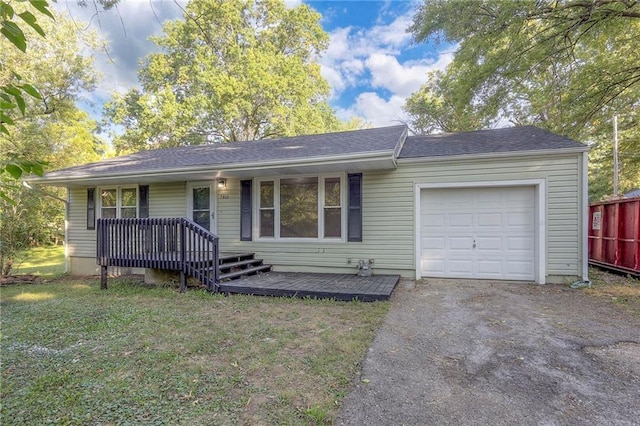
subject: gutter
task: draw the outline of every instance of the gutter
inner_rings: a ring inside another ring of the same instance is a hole
[[[511,151],[495,153],[466,154],[426,157],[412,157],[398,158],[397,160],[398,164],[427,163],[460,160],[478,160],[492,158],[525,157],[546,155],[559,154],[565,154],[586,153],[591,149],[587,146],[580,148],[573,148],[551,149],[527,151]]]

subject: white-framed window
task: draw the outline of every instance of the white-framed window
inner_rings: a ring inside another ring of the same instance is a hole
[[[100,215],[101,218],[134,218],[138,217],[138,187],[105,187],[99,189]]]
[[[256,232],[259,239],[289,240],[343,241],[346,233],[345,186],[345,176],[340,174],[331,175],[293,176],[257,179],[257,198],[255,216]]]

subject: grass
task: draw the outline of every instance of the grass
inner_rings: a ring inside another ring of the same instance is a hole
[[[19,263],[14,267],[13,274],[31,274],[49,278],[61,275],[64,271],[65,264],[64,253],[64,246],[50,246],[48,247],[36,247],[25,252],[19,256]]]
[[[2,328],[1,425],[42,424],[182,424],[187,425],[220,424],[331,424],[368,348],[388,309],[388,302],[365,303],[304,299],[212,295],[198,290],[180,294],[174,289],[149,287],[131,278],[110,279],[108,291],[99,290],[99,281],[63,277],[47,284],[15,285],[1,288]]]
[[[635,315],[640,316],[640,279],[634,278],[628,275],[613,273],[597,268],[589,268],[589,274],[592,285],[592,288],[585,288],[586,293],[596,297],[604,298],[613,302],[623,305],[634,313]]]

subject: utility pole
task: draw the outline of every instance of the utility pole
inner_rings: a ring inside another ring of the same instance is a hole
[[[619,173],[618,145],[618,135],[617,124],[618,118],[616,113],[613,118],[614,134],[613,159],[613,194],[614,198],[618,198]]]

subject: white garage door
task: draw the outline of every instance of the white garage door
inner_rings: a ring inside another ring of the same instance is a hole
[[[421,253],[421,275],[425,277],[441,277],[520,280],[535,280],[535,192],[534,187],[493,187],[487,188],[421,189],[421,227],[420,231]]]

